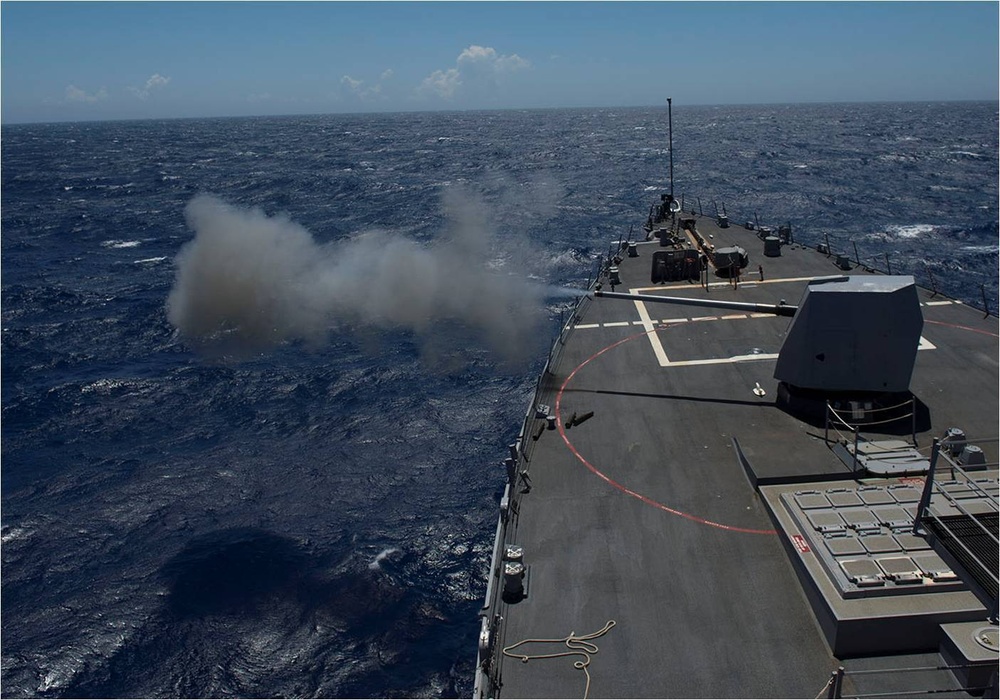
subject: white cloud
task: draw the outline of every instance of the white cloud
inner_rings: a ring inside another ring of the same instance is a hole
[[[461,88],[461,81],[459,72],[456,68],[451,68],[446,71],[438,70],[433,73],[424,80],[418,89],[421,94],[430,94],[439,96],[446,99],[452,98],[457,89]]]
[[[101,87],[96,93],[89,94],[72,84],[66,87],[65,96],[66,101],[71,102],[95,103],[108,98],[108,93],[105,87]]]
[[[392,69],[387,69],[381,73],[378,83],[367,88],[363,80],[356,79],[348,75],[344,75],[341,79],[340,83],[343,91],[349,95],[364,101],[369,101],[383,98],[382,89],[382,82],[392,77],[393,73]]]
[[[497,73],[510,72],[530,67],[530,63],[516,54],[508,56],[500,55],[491,47],[483,47],[475,45],[471,45],[460,54],[457,61],[460,67],[464,64],[469,65],[485,65]]]
[[[341,80],[341,84],[345,86],[350,90],[356,92],[362,88],[363,81],[354,79],[347,75],[344,75]]]
[[[127,89],[138,98],[145,100],[150,96],[152,90],[166,85],[171,81],[171,77],[166,77],[156,73],[147,80],[143,88],[128,87]]]
[[[501,78],[530,67],[530,62],[516,54],[506,55],[498,54],[495,48],[471,45],[460,53],[456,61],[456,67],[445,70],[437,70],[425,79],[417,89],[418,93],[449,99],[466,90],[490,90],[495,88]]]

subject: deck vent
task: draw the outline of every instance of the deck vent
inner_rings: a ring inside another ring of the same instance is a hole
[[[619,268],[616,266],[611,266],[609,269],[609,281],[611,285],[621,285],[621,280],[619,274]]]
[[[942,448],[952,455],[957,456],[961,454],[966,445],[966,437],[964,431],[959,428],[952,427],[946,431],[941,443]]]
[[[718,217],[718,227],[724,229],[729,227],[728,215],[724,214],[720,214]]]
[[[848,256],[844,254],[837,254],[837,265],[840,269],[845,270],[851,270],[851,265],[850,260]]]
[[[970,468],[985,468],[986,462],[985,456],[981,448],[975,445],[969,445],[967,444],[959,455],[958,461],[963,467]]]
[[[628,257],[633,258],[638,257],[637,243],[634,241],[630,241],[628,244]]]

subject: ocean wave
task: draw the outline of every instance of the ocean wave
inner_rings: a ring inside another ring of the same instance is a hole
[[[397,547],[390,547],[382,550],[368,565],[370,570],[378,570],[382,568],[382,563],[387,560],[390,556],[401,552]]]
[[[302,223],[323,245],[363,231],[390,228],[425,243],[445,226],[439,204],[446,183],[462,183],[484,197],[503,241],[528,241],[509,258],[544,289],[581,286],[612,240],[641,222],[665,185],[667,157],[662,109],[609,110],[379,115],[12,126],[4,129],[4,428],[4,694],[12,696],[140,697],[189,696],[360,697],[471,696],[478,608],[485,590],[507,445],[515,441],[537,374],[505,371],[449,324],[426,350],[456,363],[430,371],[414,333],[337,327],[322,348],[289,341],[267,356],[199,358],[175,335],[163,308],[176,271],[170,261],[189,238],[182,207],[200,191]],[[825,230],[843,242],[879,232],[869,254],[902,248],[924,257],[950,295],[978,302],[982,269],[995,280],[997,190],[995,104],[920,107],[911,122],[878,106],[851,107],[801,106],[775,117],[773,107],[693,109],[677,159],[678,193],[724,200],[732,221],[792,222],[798,240],[815,242]],[[549,326],[541,330],[537,372],[558,329],[560,305],[546,300]],[[509,196],[532,185],[549,181],[543,218],[534,198]],[[65,136],[88,130],[73,159],[65,159]],[[425,144],[429,135],[455,135],[449,145]],[[789,177],[792,168],[811,164],[815,176]],[[225,535],[250,524],[267,532]],[[59,514],[33,522],[17,514]],[[116,138],[132,151],[104,149]],[[920,140],[892,142],[901,133]],[[132,635],[120,649],[115,636]]]
[[[932,234],[935,230],[935,226],[928,224],[913,224],[911,225],[891,225],[886,228],[886,232],[889,236],[906,239],[911,239]]]

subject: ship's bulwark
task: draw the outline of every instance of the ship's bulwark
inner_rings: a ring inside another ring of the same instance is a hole
[[[380,228],[427,246],[447,231],[441,193],[460,181],[485,203],[483,216],[496,235],[486,265],[553,285],[583,288],[598,256],[641,221],[667,181],[664,108],[4,126],[3,134],[3,259],[2,691],[5,696],[470,696],[476,641],[508,444],[512,442],[560,315],[553,304],[537,360],[512,366],[485,349],[482,337],[449,318],[422,334],[348,326],[311,345],[290,342],[240,361],[203,357],[175,336],[165,308],[179,250],[194,237],[183,210],[200,193],[304,227],[321,246]],[[677,194],[697,192],[724,202],[734,228],[758,214],[763,225],[791,223],[799,240],[845,246],[853,236],[866,263],[916,276],[926,286],[926,264],[938,285],[970,303],[981,298],[980,282],[996,309],[997,133],[995,104],[678,108],[675,115]],[[726,577],[725,558],[710,557],[684,567],[660,551],[666,541],[696,553],[700,537],[712,537],[735,560],[752,555],[777,567],[785,556],[766,535],[724,532],[643,504],[613,505],[621,495],[580,464],[569,483],[596,516],[628,524],[629,539],[594,541],[576,517],[566,521],[573,536],[551,542],[575,560],[593,556],[593,576],[585,581],[566,569],[559,594],[573,602],[588,586],[621,587],[601,565],[635,555],[630,564],[651,569],[633,593],[667,618],[648,648],[688,634],[680,612],[700,604],[705,581],[756,594],[763,608],[787,590],[767,587],[753,574]],[[736,463],[722,439],[758,381],[773,394],[753,363],[735,364],[733,386],[703,381],[695,364],[688,383],[665,392],[624,372],[603,385],[597,359],[566,388],[563,411],[594,411],[591,395],[610,405],[568,432],[593,464],[622,466],[648,448],[632,442],[592,455],[585,444],[613,410],[628,413],[637,400],[652,407],[643,427],[680,436],[658,477],[677,478],[667,467],[705,450],[726,450],[725,470]],[[644,611],[579,607],[580,614],[553,625],[552,636],[595,633],[614,615],[617,625],[595,642],[606,656],[638,653],[615,644]],[[729,496],[743,511],[735,527],[770,529],[757,500],[740,501],[722,475],[706,469],[694,516]],[[711,639],[689,644],[683,658],[725,657],[743,606],[716,602]],[[714,407],[720,439],[698,442],[684,416],[668,418],[666,403]],[[822,647],[792,635],[775,656],[793,677]],[[758,319],[747,354],[769,354],[788,321]],[[537,551],[527,550],[534,597],[548,595]],[[649,341],[639,337],[619,347],[625,355],[648,351]],[[719,688],[694,665],[688,672],[710,695]],[[946,322],[944,307],[924,307],[925,322]],[[673,352],[665,335],[664,353],[671,363],[699,358]],[[697,324],[669,330],[699,341]],[[945,353],[918,352],[917,369]],[[559,694],[582,695],[577,675]],[[778,274],[773,263],[762,261],[766,281]],[[606,676],[593,668],[595,698]],[[539,475],[532,494],[551,490]],[[755,468],[766,468],[745,444]]]

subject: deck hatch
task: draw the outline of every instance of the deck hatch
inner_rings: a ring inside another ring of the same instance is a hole
[[[808,519],[813,528],[823,534],[832,536],[846,533],[846,527],[843,519],[838,513],[831,511],[819,511],[806,514]]]
[[[865,554],[865,549],[856,536],[849,535],[842,537],[833,537],[825,539],[825,543],[827,548],[833,556],[855,556]]]
[[[910,532],[900,532],[893,535],[896,540],[905,551],[912,552],[930,549],[930,544],[923,538],[915,535]]]
[[[878,534],[882,531],[878,520],[869,509],[863,508],[846,508],[841,510],[837,511],[841,516],[850,528],[858,532],[858,534]]]
[[[838,563],[849,581],[860,587],[882,586],[885,584],[883,572],[879,567],[874,560],[869,559],[842,560]]]
[[[836,507],[841,507],[862,506],[863,502],[854,490],[842,489],[836,490],[828,490],[827,497],[832,504]]]
[[[916,555],[912,557],[913,561],[925,575],[936,581],[949,581],[958,580],[957,576],[947,564],[936,554],[932,552],[924,554]]]
[[[872,536],[861,537],[860,540],[866,551],[872,554],[877,554],[897,552],[902,551],[899,543],[890,535],[870,535]]]
[[[859,488],[857,491],[858,495],[866,505],[887,505],[896,503],[895,499],[882,487],[869,487],[867,488]]]
[[[881,558],[877,560],[878,565],[884,572],[887,578],[898,584],[913,584],[922,582],[923,578],[921,571],[910,557],[903,556],[901,557],[895,557]]]
[[[904,485],[889,486],[889,491],[893,498],[899,503],[916,503],[920,501],[921,491],[912,486]]]
[[[794,493],[794,498],[796,503],[802,510],[806,510],[820,508],[829,508],[831,504],[825,495],[817,491],[802,491]]]
[[[908,528],[912,528],[913,523],[912,519],[903,508],[896,506],[873,507],[872,512],[879,523],[893,530]]]

